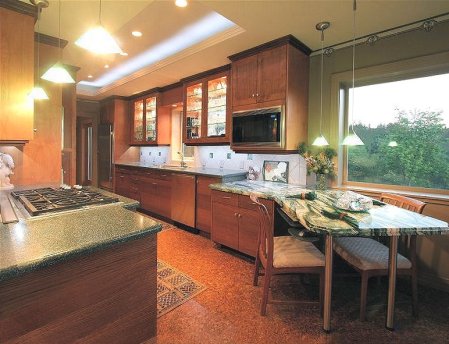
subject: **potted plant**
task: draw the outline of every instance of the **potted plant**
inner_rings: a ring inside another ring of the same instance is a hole
[[[336,151],[332,148],[329,147],[312,149],[304,143],[301,143],[298,148],[298,152],[305,160],[307,168],[307,175],[316,174],[316,188],[322,190],[327,188],[329,179],[335,177],[335,164],[333,160],[337,155]]]

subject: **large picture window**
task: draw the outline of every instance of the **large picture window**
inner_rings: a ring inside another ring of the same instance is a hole
[[[359,182],[373,184],[383,184],[416,188],[424,188],[449,190],[449,73],[365,85],[355,88],[354,109],[353,117],[354,129],[365,145],[348,147],[346,159],[347,164],[346,183]],[[347,113],[351,113],[352,91],[350,88],[347,95]]]

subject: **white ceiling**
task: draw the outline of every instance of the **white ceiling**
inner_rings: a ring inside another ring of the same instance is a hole
[[[320,33],[314,28],[317,23],[325,20],[330,22],[331,26],[326,32],[325,45],[331,45],[352,39],[352,0],[278,1],[263,1],[205,0],[189,1],[188,8],[179,8],[174,5],[174,0],[102,1],[102,24],[116,36],[122,49],[127,52],[129,56],[95,56],[74,45],[74,41],[90,27],[98,23],[99,0],[61,0],[61,38],[70,41],[64,51],[64,63],[80,67],[77,81],[86,80],[89,73],[96,78],[105,73],[104,64],[110,64],[110,70],[154,45],[161,42],[213,10],[235,23],[237,28],[211,38],[105,87],[96,90],[93,99],[101,99],[111,95],[121,95],[128,96],[155,87],[168,85],[184,77],[229,63],[227,56],[288,34],[292,34],[313,50],[320,49]],[[449,0],[440,1],[432,0],[357,0],[357,37],[449,12]],[[50,7],[43,9],[39,31],[52,36],[58,37],[58,0],[50,0]],[[133,29],[143,31],[143,37],[135,38],[130,34]]]

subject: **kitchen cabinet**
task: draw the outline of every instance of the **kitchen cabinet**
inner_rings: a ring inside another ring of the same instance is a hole
[[[211,193],[212,191],[209,187],[210,184],[219,183],[221,182],[221,178],[208,177],[204,176],[197,176],[196,201],[196,228],[206,233],[210,233],[211,229]]]
[[[136,200],[140,202],[140,198],[139,185],[140,182],[138,176],[134,170],[127,169],[123,168],[115,168],[115,188],[114,192],[120,195]]]
[[[211,239],[215,242],[234,249],[254,257],[257,249],[257,242],[260,226],[257,205],[250,200],[249,196],[235,194],[212,190],[212,218]],[[271,218],[273,219],[274,203],[270,200],[262,200],[262,202],[267,208]]]
[[[230,56],[232,80],[232,112],[246,111],[281,106],[284,114],[281,129],[281,135],[284,139],[282,146],[274,149],[270,147],[256,146],[250,150],[256,152],[272,151],[281,152],[296,151],[299,142],[307,141],[308,99],[309,59],[310,49],[290,35],[234,55]],[[235,151],[248,151],[248,147],[233,146],[231,142],[231,148]]]
[[[230,110],[229,93],[230,87],[229,76],[229,72],[225,71],[214,75],[191,81],[185,84],[184,91],[184,123],[183,142],[187,144],[229,143],[230,130],[229,119]]]
[[[170,118],[168,113],[160,114],[159,101],[159,94],[155,93],[131,101],[131,113],[132,117],[131,136],[131,145],[170,145]]]
[[[141,208],[148,211],[167,218],[171,218],[171,213],[172,199],[171,195],[172,185],[172,177],[170,173],[154,170],[147,171],[139,171],[139,184]]]
[[[0,114],[1,118],[0,133],[0,141],[6,143],[11,142],[22,143],[33,139],[34,133],[34,115],[33,102],[28,99],[28,93],[32,90],[34,83],[34,25],[35,21],[34,14],[24,12],[24,13],[8,8],[0,7],[0,35],[1,39],[0,58]]]
[[[193,228],[195,227],[195,196],[196,189],[195,180],[195,176],[193,175],[181,173],[172,173],[172,188],[173,196],[172,201],[171,218],[172,220],[183,224]]]
[[[239,60],[232,64],[233,93],[233,107],[237,107],[243,105],[254,104],[277,100],[281,101],[285,100],[286,94],[286,86],[287,80],[286,76],[287,68],[287,46],[283,45]]]

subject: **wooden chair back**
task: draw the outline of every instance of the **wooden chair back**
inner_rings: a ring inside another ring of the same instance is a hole
[[[415,199],[396,194],[382,193],[380,199],[380,201],[389,204],[408,210],[419,213],[421,214],[426,204],[426,203],[420,201]]]
[[[267,265],[271,267],[273,263],[274,239],[274,229],[272,225],[267,207],[261,202],[255,194],[250,194],[250,199],[257,205],[259,213],[259,219],[260,227],[258,239],[258,248],[261,260],[266,268]]]

